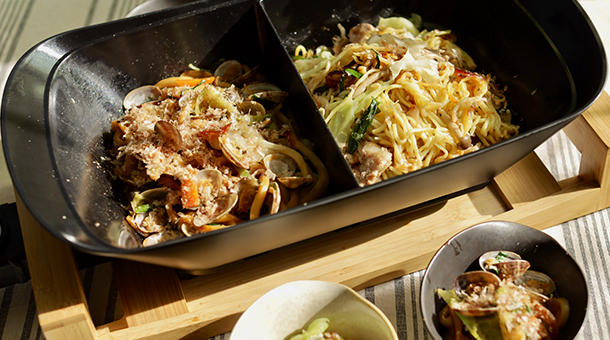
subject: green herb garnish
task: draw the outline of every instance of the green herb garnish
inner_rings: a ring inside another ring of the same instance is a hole
[[[244,168],[238,167],[237,166],[237,171],[240,177],[248,177],[250,174],[249,170]]]
[[[134,209],[135,214],[136,213],[144,213],[148,212],[152,210],[153,206],[149,204],[143,204],[138,206]]]
[[[499,262],[503,262],[507,260],[508,258],[509,257],[505,254],[501,252],[499,252],[496,257],[496,260]]]
[[[345,70],[345,71],[351,75],[357,78],[359,78],[363,76],[363,74],[353,69],[349,68]]]
[[[366,132],[370,126],[376,114],[380,113],[380,109],[378,108],[379,102],[372,96],[371,102],[368,108],[356,122],[356,124],[351,132],[348,140],[347,151],[348,153],[353,154],[359,146],[361,140]]]

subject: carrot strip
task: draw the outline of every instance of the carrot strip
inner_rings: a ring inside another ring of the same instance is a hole
[[[207,84],[213,83],[215,77],[197,78],[188,77],[184,76],[178,77],[169,77],[161,80],[154,85],[157,87],[162,88],[167,87],[186,86],[193,87],[198,85],[203,82]]]
[[[189,86],[191,87],[199,85],[201,83],[209,84],[213,83],[213,82],[215,78],[213,77],[209,77],[205,78],[201,78],[183,79],[176,79],[177,86]]]
[[[197,183],[192,180],[181,180],[181,200],[183,208],[189,209],[198,207],[200,202],[198,195]]]

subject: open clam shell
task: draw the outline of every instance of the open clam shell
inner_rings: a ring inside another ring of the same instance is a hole
[[[511,260],[518,260],[522,259],[520,255],[514,252],[510,251],[503,250],[501,251],[491,251],[485,253],[479,257],[479,264],[482,269],[486,271],[490,271],[491,266],[496,263]]]
[[[528,261],[522,259],[520,255],[514,252],[508,251],[493,251],[485,253],[479,257],[479,266],[485,271],[491,272],[499,276],[503,280],[514,281],[520,277],[529,269],[530,265]]]
[[[491,303],[494,294],[501,282],[498,276],[486,271],[472,271],[459,275],[454,281],[454,293],[463,300],[458,305],[450,307],[463,315],[472,316],[482,316],[490,314],[498,310],[497,306]]]
[[[194,212],[190,213],[179,221],[181,231],[187,236],[191,236],[205,232],[206,230],[205,226],[216,221],[229,213],[238,201],[238,194],[231,193],[214,199],[217,205],[217,209],[210,215],[205,215]]]
[[[463,298],[468,298],[474,294],[478,294],[485,289],[492,293],[499,287],[501,280],[495,275],[489,272],[483,271],[472,271],[459,275],[454,281],[454,290],[457,296]]]
[[[146,85],[135,89],[128,93],[124,98],[123,103],[123,107],[127,110],[145,103],[160,100],[164,97],[163,93],[159,87],[151,85]]]
[[[530,263],[525,260],[512,260],[514,261],[509,261],[496,264],[496,267],[498,271],[497,275],[503,280],[505,280],[513,282],[525,274],[525,273],[530,267]]]
[[[164,230],[157,233],[151,235],[147,237],[143,240],[142,245],[145,247],[151,246],[171,240],[180,238],[185,236],[182,232],[175,230]]]
[[[147,236],[151,234],[157,233],[165,229],[168,222],[168,216],[164,208],[167,195],[169,193],[169,189],[165,188],[154,188],[135,195],[131,202],[131,207],[134,214],[126,218],[127,222],[137,231],[142,235]]]
[[[242,67],[241,63],[236,60],[229,60],[224,62],[220,65],[218,67],[214,72],[214,76],[218,77],[222,77],[226,82],[230,83],[238,79],[243,74]]]
[[[256,116],[262,116],[266,114],[266,110],[263,105],[258,102],[254,101],[245,101],[237,105],[238,109],[244,113],[244,114],[248,114]]]
[[[547,275],[543,273],[537,271],[531,270],[527,270],[521,277],[517,279],[514,283],[525,287],[529,290],[535,293],[541,294],[547,297],[554,293],[556,289],[556,285],[553,279]]]
[[[260,134],[252,129],[246,128],[239,130],[235,128],[230,128],[227,133],[219,137],[218,141],[219,141],[220,148],[226,158],[234,164],[245,169],[249,169],[251,165],[255,164],[261,161],[265,155],[265,151],[262,146],[264,144],[264,140],[260,135]]]

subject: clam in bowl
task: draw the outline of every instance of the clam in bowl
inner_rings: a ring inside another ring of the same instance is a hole
[[[457,328],[443,326],[443,308],[448,304],[444,301],[451,301],[452,314],[459,314],[459,318],[469,329],[480,330],[485,328],[487,333],[496,332],[504,332],[511,321],[504,313],[513,309],[505,308],[501,299],[506,287],[523,289],[525,295],[531,297],[523,309],[532,314],[537,314],[539,308],[547,308],[555,316],[553,325],[547,324],[545,319],[536,315],[541,321],[539,332],[549,331],[554,339],[574,339],[583,325],[589,300],[587,282],[580,267],[567,251],[554,239],[542,231],[517,223],[502,221],[490,221],[473,226],[455,235],[440,248],[430,262],[424,275],[420,293],[421,303],[421,310],[425,324],[433,339],[443,340],[443,334]],[[472,297],[479,297],[471,290],[477,286],[492,290],[495,302],[475,308],[468,304]],[[548,291],[535,289],[522,284],[524,277],[549,289]],[[481,326],[484,318],[496,320],[493,326]],[[560,312],[555,309],[557,300],[563,302]],[[531,305],[535,306],[533,312],[527,307]],[[460,310],[466,305],[469,310]]]
[[[288,340],[305,330],[312,324],[314,320],[327,319],[329,324],[326,331],[339,333],[344,339],[365,340],[397,340],[398,337],[394,328],[385,315],[375,306],[350,288],[341,284],[323,281],[309,280],[302,280],[287,283],[277,287],[264,295],[248,308],[240,318],[231,333],[230,340]]]

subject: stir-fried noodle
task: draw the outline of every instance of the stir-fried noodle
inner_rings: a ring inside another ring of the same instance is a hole
[[[282,102],[288,94],[266,81],[257,71],[235,61],[227,61],[218,67],[214,75],[202,70],[195,70],[181,76],[164,79],[154,86],[146,86],[136,89],[125,97],[125,115],[112,123],[114,147],[115,175],[125,183],[132,197],[126,221],[143,237],[145,246],[184,236],[190,236],[223,228],[314,200],[325,191],[329,180],[325,166],[311,150],[294,133],[289,119],[281,113]]]
[[[321,46],[311,51],[300,45],[295,52],[295,65],[317,104],[319,109],[361,185],[367,185],[456,157],[502,141],[518,133],[518,126],[511,124],[511,114],[503,93],[491,75],[474,72],[476,65],[470,56],[455,44],[456,38],[448,31],[418,31],[410,20],[397,18],[381,18],[376,27],[366,23],[355,26],[348,33],[339,25],[341,35],[335,38],[333,49]],[[369,113],[371,106],[378,106]]]

